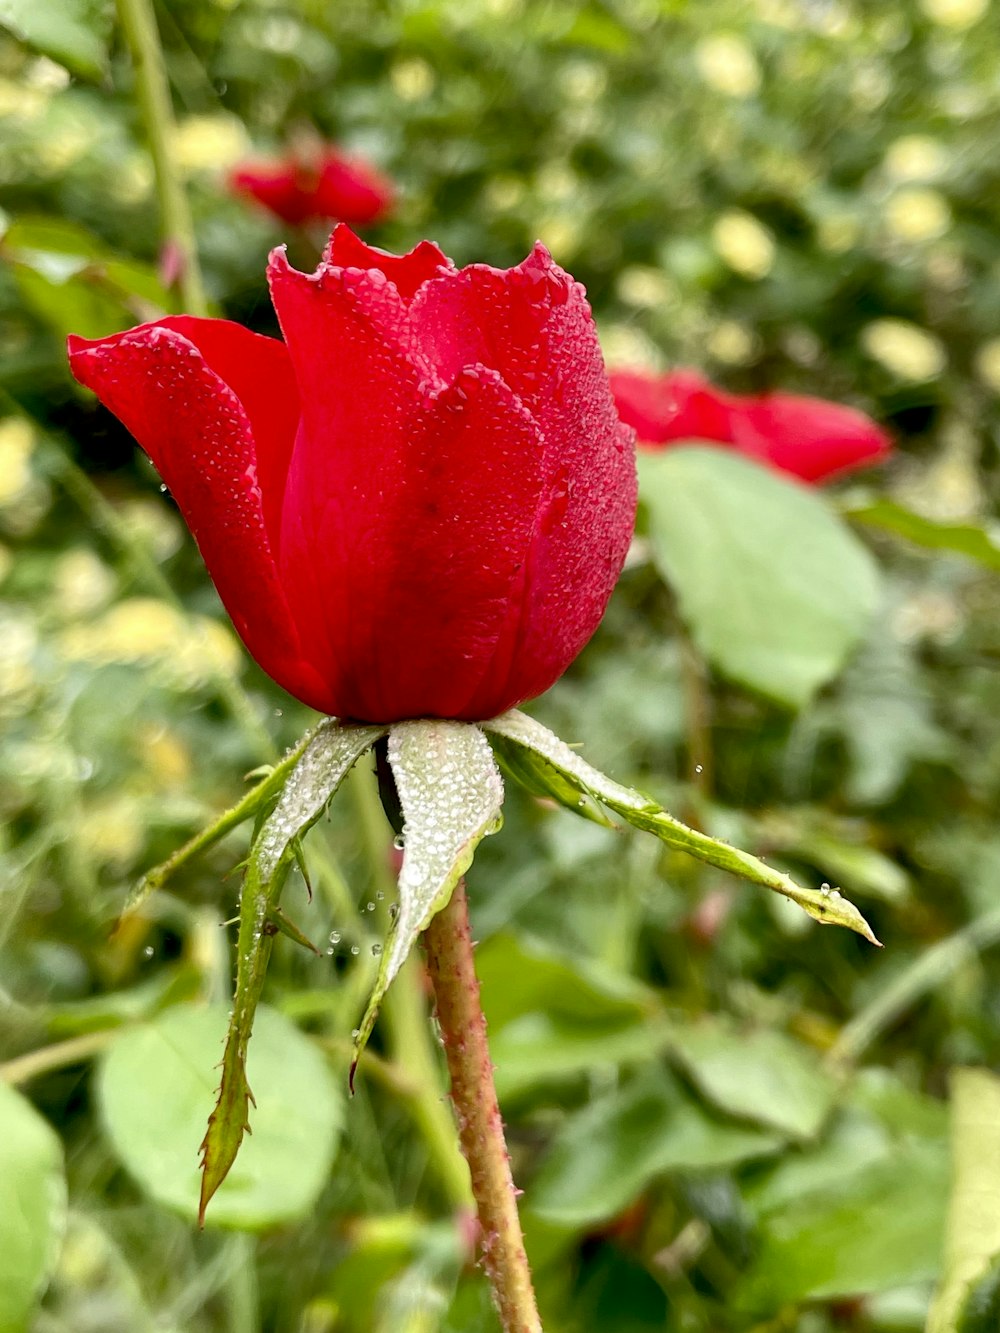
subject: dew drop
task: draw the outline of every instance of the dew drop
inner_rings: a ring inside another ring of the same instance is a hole
[[[360,947],[356,944],[351,946],[350,950],[351,954],[355,956],[359,955],[360,951]]]
[[[404,836],[400,834],[393,839],[393,846],[396,851],[403,851],[405,844]]]
[[[696,764],[694,768],[694,772],[699,775],[703,773],[704,769],[702,764]]]
[[[374,901],[369,901],[366,905],[366,911],[371,912],[375,911],[375,905]]]
[[[143,950],[144,956],[148,959],[153,957],[155,952],[153,945],[147,945]]]
[[[332,945],[336,945],[340,943],[342,936],[340,930],[332,930],[329,935],[329,940]]]
[[[376,899],[380,901],[384,900],[385,894],[381,889],[376,892]]]
[[[360,1035],[360,1028],[352,1029],[351,1035],[352,1039],[356,1041]]]
[[[383,951],[383,945],[380,943],[373,943],[371,947],[371,953],[373,957],[377,957],[381,955]]]

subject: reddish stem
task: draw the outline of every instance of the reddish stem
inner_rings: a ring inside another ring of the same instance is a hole
[[[468,1163],[479,1217],[483,1261],[505,1333],[542,1333],[519,1219],[514,1186],[495,1087],[474,961],[464,884],[459,883],[448,905],[432,920],[423,937],[451,1081],[451,1091],[463,1153]]]

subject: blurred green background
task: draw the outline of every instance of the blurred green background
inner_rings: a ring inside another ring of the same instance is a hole
[[[819,508],[867,571],[830,593],[842,632],[805,692],[764,687],[741,669],[737,625],[719,654],[682,561],[684,507],[716,487],[660,458],[642,480],[649,515],[602,629],[566,678],[531,709],[597,764],[810,883],[835,882],[860,905],[886,947],[880,952],[633,834],[606,832],[510,791],[505,830],[482,847],[468,883],[497,1075],[547,1333],[831,1333],[922,1329],[938,1283],[937,1333],[999,1326],[1000,1092],[988,1069],[1000,1055],[1000,678],[1000,539],[995,517],[1000,406],[1000,12],[983,1],[699,0],[182,3],[157,6],[177,120],[171,147],[188,183],[206,282],[216,311],[274,332],[262,277],[267,249],[285,239],[300,266],[315,263],[323,229],[294,233],[227,193],[225,171],[310,126],[386,171],[401,192],[395,214],[366,238],[401,251],[428,234],[459,262],[517,263],[537,236],[588,286],[610,364],[699,367],[731,389],[789,388],[859,405],[893,429],[899,449],[878,473],[808,497],[768,477],[788,526],[718,531],[717,559],[745,606],[769,608],[786,572],[811,551]],[[308,842],[315,897],[293,882],[285,906],[324,951],[318,959],[280,940],[250,1063],[257,1131],[200,1236],[191,1221],[197,1155],[229,993],[230,935],[245,839],[236,834],[112,936],[112,924],[135,878],[237,797],[243,775],[299,736],[310,719],[258,672],[237,643],[169,497],[121,427],[69,378],[62,345],[68,331],[98,336],[178,307],[157,274],[160,233],[150,157],[115,9],[99,0],[0,0],[0,808],[0,1330],[45,1333],[469,1333],[497,1328],[483,1279],[470,1259],[461,1172],[441,1126],[443,1083],[418,968],[410,969],[348,1101],[345,1072],[391,890],[390,837],[362,774]],[[794,671],[795,637],[813,642],[810,587],[780,605],[793,642],[773,647],[767,672]]]

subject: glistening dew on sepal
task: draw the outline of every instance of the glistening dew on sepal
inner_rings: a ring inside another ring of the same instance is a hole
[[[205,849],[244,819],[256,819],[241,895],[235,997],[223,1059],[220,1089],[203,1144],[202,1212],[231,1167],[247,1128],[252,1095],[246,1080],[246,1052],[274,938],[279,931],[307,944],[305,937],[280,914],[279,899],[301,840],[326,808],[353,764],[387,734],[387,755],[403,814],[403,859],[398,882],[398,902],[380,958],[377,978],[356,1035],[351,1077],[376,1020],[380,1002],[421,933],[448,902],[458,882],[471,865],[478,842],[501,826],[504,789],[499,765],[531,793],[553,798],[576,814],[610,824],[601,807],[677,849],[787,897],[821,923],[842,925],[879,944],[859,911],[836,891],[804,888],[751,855],[682,824],[651,799],[617,783],[585,762],[552,732],[517,710],[480,724],[433,719],[397,723],[387,728],[325,720],[239,804],[143,881],[157,887],[195,852]]]

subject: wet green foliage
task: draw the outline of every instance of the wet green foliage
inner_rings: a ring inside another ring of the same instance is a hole
[[[688,558],[699,529],[648,488],[644,532],[599,634],[564,680],[530,711],[604,771],[808,886],[837,885],[870,920],[883,951],[643,835],[586,822],[509,784],[504,831],[482,843],[468,884],[491,1043],[547,1333],[887,1333],[922,1329],[938,1282],[935,1333],[993,1327],[997,1305],[997,1089],[990,1075],[953,1072],[1000,1055],[1000,594],[995,517],[1000,385],[1000,197],[997,144],[1000,14],[976,0],[897,4],[642,0],[181,4],[158,7],[207,286],[218,311],[273,332],[262,280],[266,249],[285,238],[300,265],[313,263],[321,235],[289,235],[224,192],[225,166],[310,124],[371,158],[400,183],[397,214],[368,239],[399,250],[430,234],[459,261],[517,262],[537,235],[588,285],[610,361],[696,365],[741,392],[777,386],[853,402],[894,427],[900,450],[878,474],[782,507],[766,478],[769,523],[711,527],[735,573],[706,599],[705,563]],[[350,1102],[346,1074],[393,899],[392,834],[358,772],[303,846],[313,899],[295,862],[282,904],[321,956],[276,935],[249,1075],[259,1128],[197,1233],[197,1157],[232,990],[242,829],[191,861],[112,933],[132,884],[243,795],[242,777],[293,745],[315,719],[274,689],[240,650],[169,499],[119,426],[69,379],[63,336],[112,332],[177,305],[161,279],[152,174],[113,6],[81,0],[0,5],[0,814],[0,1329],[5,1333],[465,1333],[496,1328],[483,1279],[469,1261],[462,1177],[440,1128],[443,1071],[405,1027],[427,1004],[418,973],[403,971],[389,994]],[[800,575],[832,532],[839,551],[835,615],[801,595]],[[783,608],[765,641],[745,605],[772,581]],[[954,1192],[949,1185],[949,1120],[957,1124]],[[678,489],[698,480],[680,459]]]

